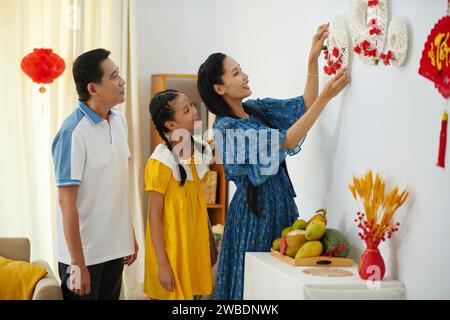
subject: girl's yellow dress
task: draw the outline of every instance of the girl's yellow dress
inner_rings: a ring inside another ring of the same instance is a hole
[[[158,275],[158,264],[151,237],[150,222],[147,217],[145,260],[144,293],[151,298],[161,300],[177,299],[184,300],[191,300],[196,295],[208,295],[212,293],[213,287],[213,281],[210,252],[209,227],[208,215],[202,183],[208,175],[202,172],[203,176],[200,180],[194,160],[185,162],[185,168],[189,168],[188,177],[184,186],[180,186],[180,182],[173,175],[178,173],[178,168],[172,164],[159,160],[152,155],[146,166],[145,173],[145,190],[158,192],[164,195],[164,204],[162,218],[163,239],[166,251],[174,276],[175,287],[173,292],[168,292],[161,286]],[[168,148],[164,145],[159,145],[154,154],[159,152],[167,155]]]

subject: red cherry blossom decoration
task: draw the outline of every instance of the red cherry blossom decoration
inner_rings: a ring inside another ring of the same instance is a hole
[[[393,59],[393,54],[391,50],[390,50],[385,54],[380,54],[380,58],[382,59],[384,64],[387,65],[391,64],[390,63],[390,60]]]
[[[380,35],[382,32],[383,31],[379,28],[374,28],[369,31],[370,35]]]
[[[343,53],[345,49],[342,49],[342,53],[338,48],[337,47],[333,47],[331,52],[331,56],[328,50],[325,51],[325,58],[327,62],[327,65],[323,67],[324,72],[328,75],[332,75],[337,73],[337,71],[341,69],[343,63],[342,58],[342,54]]]
[[[340,53],[339,52],[338,48],[336,47],[334,47],[332,53],[332,55],[336,58],[338,58]]]

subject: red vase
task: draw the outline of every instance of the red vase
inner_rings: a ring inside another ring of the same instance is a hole
[[[383,279],[385,272],[385,266],[384,261],[379,251],[378,247],[379,243],[373,243],[366,240],[366,248],[363,252],[360,258],[359,263],[358,269],[360,277],[365,280],[381,281]]]

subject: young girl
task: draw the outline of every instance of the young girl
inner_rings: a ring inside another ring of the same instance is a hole
[[[200,161],[194,155],[195,148],[210,154],[211,150],[207,143],[195,140],[190,136],[194,129],[194,124],[198,119],[198,112],[185,95],[174,90],[167,90],[157,94],[150,103],[150,113],[156,129],[165,143],[158,145],[148,161],[145,171],[145,190],[149,192],[149,211],[146,238],[146,246],[144,292],[152,299],[165,300],[170,299],[191,300],[198,295],[208,295],[212,293],[213,287],[212,267],[217,259],[217,250],[209,222],[202,184],[206,177],[208,169],[207,163]],[[171,138],[172,133],[178,136],[180,131],[188,134],[184,139]],[[178,155],[172,151],[178,149],[183,146],[182,154]]]

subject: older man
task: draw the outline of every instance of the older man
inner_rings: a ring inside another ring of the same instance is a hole
[[[129,210],[128,181],[128,163],[130,155],[127,139],[127,121],[121,113],[113,108],[125,100],[125,82],[119,73],[119,69],[109,57],[110,52],[103,49],[97,49],[83,54],[76,59],[73,66],[73,75],[79,99],[76,109],[64,122],[53,142],[52,149],[59,200],[57,219],[57,230],[59,273],[62,281],[61,285],[65,299],[76,300],[118,299],[120,295],[122,275],[124,264],[131,265],[136,259],[138,248],[133,229]]]

